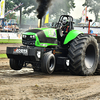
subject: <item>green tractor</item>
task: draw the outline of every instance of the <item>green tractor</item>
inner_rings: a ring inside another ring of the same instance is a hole
[[[55,27],[56,28],[38,28],[29,30],[22,34],[22,42],[24,46],[18,47],[7,47],[7,55],[10,60],[10,67],[14,70],[20,70],[28,63],[32,64],[34,71],[40,71],[46,73],[51,74],[57,69],[68,69],[72,75],[93,75],[99,68],[99,49],[98,45],[100,41],[99,37],[88,34],[84,34],[83,32],[76,30],[74,30],[73,23],[73,17],[68,15],[61,15],[61,16],[58,22]],[[63,20],[65,20],[66,18],[67,22],[68,28],[66,32],[63,28],[64,27]]]

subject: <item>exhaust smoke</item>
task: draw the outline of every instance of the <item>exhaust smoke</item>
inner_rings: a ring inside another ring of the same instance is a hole
[[[38,14],[37,17],[38,19],[42,19],[42,18],[45,14],[48,9],[51,5],[51,1],[53,0],[38,0],[36,1],[40,4],[39,5],[37,9]]]

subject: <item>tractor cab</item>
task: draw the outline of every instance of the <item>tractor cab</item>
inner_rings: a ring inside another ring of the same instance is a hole
[[[73,25],[74,21],[73,23],[73,17],[68,15],[61,15],[57,24],[57,28],[61,28],[63,32],[63,27],[66,27],[66,29],[68,25],[68,32],[72,30],[73,29],[74,29]]]
[[[61,15],[59,19],[58,24],[57,22],[55,26],[57,30],[57,35],[58,41],[62,42],[60,43],[62,44],[64,42],[65,38],[70,31],[74,29],[73,24],[74,24],[73,19],[73,17],[68,15]]]

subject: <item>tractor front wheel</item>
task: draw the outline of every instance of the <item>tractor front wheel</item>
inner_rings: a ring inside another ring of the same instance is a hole
[[[42,72],[46,73],[51,74],[54,72],[55,66],[55,56],[51,53],[45,53],[42,60],[41,68]]]
[[[16,70],[21,70],[23,66],[23,61],[12,59],[10,59],[10,65],[11,69]]]

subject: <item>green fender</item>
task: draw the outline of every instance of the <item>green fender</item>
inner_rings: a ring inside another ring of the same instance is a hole
[[[83,32],[76,30],[71,30],[66,37],[64,41],[64,44],[66,44],[77,37],[79,34],[83,34]]]

